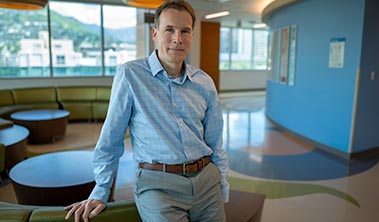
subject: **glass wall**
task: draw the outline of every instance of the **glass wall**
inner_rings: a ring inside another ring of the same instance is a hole
[[[0,51],[0,77],[48,77],[99,76],[114,75],[118,65],[130,60],[136,59],[136,27],[137,23],[136,8],[123,6],[49,1],[49,6],[42,10],[32,11],[0,9]]]
[[[219,66],[220,70],[267,70],[267,61],[268,37],[269,33],[268,30],[259,30],[243,28],[239,28],[221,27],[220,34],[220,64]]]

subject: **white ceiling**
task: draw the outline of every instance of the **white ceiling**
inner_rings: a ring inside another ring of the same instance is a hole
[[[275,0],[186,0],[196,9],[200,21],[201,20],[205,20],[204,15],[211,13],[214,13],[227,10],[230,12],[230,15],[223,17],[210,20],[209,21],[221,22],[224,26],[236,26],[249,27],[256,23],[261,23],[261,17],[263,9],[268,5]],[[71,0],[55,0],[58,1],[83,2],[105,2],[117,4],[124,4],[122,0],[81,0],[77,1]]]
[[[210,20],[208,21],[220,21],[223,25],[234,26],[238,24],[242,26],[250,26],[255,23],[261,23],[261,15],[264,8],[275,0],[188,0],[197,11],[201,11],[203,15],[222,11],[227,10],[230,12],[230,15],[223,17]],[[203,17],[200,19],[205,20],[205,18]]]

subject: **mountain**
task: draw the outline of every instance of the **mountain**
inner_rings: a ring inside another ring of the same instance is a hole
[[[127,27],[129,28],[116,29],[112,29],[104,28],[104,35],[106,39],[112,39],[112,42],[117,42],[117,43],[121,42],[125,43],[134,44],[136,43],[136,35],[137,35],[135,27]],[[86,27],[90,30],[95,31],[93,32],[98,32],[99,29],[100,31],[100,27],[98,25],[90,24],[85,24]]]
[[[0,34],[1,38],[0,43],[0,54],[3,49],[7,47],[7,51],[13,54],[19,50],[19,45],[14,43],[22,39],[28,38],[31,39],[37,39],[39,35],[39,31],[48,31],[46,10],[28,11],[20,11],[16,10],[0,9]],[[62,16],[51,9],[51,28],[52,38],[57,39],[70,39],[74,41],[74,48],[76,49],[83,43],[89,43],[100,47],[101,42],[100,27],[95,25],[85,24],[72,17]],[[123,43],[135,44],[136,40],[136,28],[126,28],[124,29],[104,29],[104,33],[106,42],[110,41],[118,43],[125,42]]]

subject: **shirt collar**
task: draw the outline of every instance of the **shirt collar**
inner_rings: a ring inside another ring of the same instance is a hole
[[[148,62],[150,67],[151,73],[154,77],[155,76],[164,70],[164,69],[159,60],[157,54],[156,50],[154,50],[150,55],[148,58]]]
[[[158,58],[157,54],[157,50],[154,50],[150,55],[148,58],[148,62],[150,66],[151,72],[152,75],[155,76],[160,73],[164,71],[164,69]],[[194,74],[193,70],[192,72],[184,61],[183,65],[185,72],[184,70],[183,83],[187,78],[192,81],[192,75]]]

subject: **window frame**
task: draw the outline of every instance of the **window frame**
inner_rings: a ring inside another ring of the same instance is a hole
[[[34,76],[28,74],[30,73],[21,70],[13,76],[1,76],[0,74],[0,79],[14,79],[18,78],[23,79],[36,79],[40,78],[44,79],[63,78],[79,78],[86,77],[95,78],[110,77],[115,75],[115,72],[111,73],[107,72],[107,67],[105,67],[105,38],[104,34],[105,30],[104,23],[104,6],[113,6],[129,8],[133,8],[121,3],[113,2],[106,3],[102,2],[94,1],[71,1],[51,0],[49,4],[45,7],[46,15],[46,21],[48,37],[47,36],[48,46],[45,48],[48,52],[48,59],[46,59],[48,65],[39,67],[42,70],[47,70],[48,73]],[[55,40],[52,40],[51,19],[51,11],[50,4],[51,2],[64,3],[70,3],[87,4],[98,5],[100,8],[99,12],[100,20],[99,29],[100,27],[100,42],[101,66],[96,66],[92,68],[98,67],[101,69],[100,74],[86,75],[78,75],[75,73],[72,75],[60,75],[58,71],[54,72],[54,68],[62,68],[66,64],[60,63],[53,64],[55,63],[52,61],[58,61],[58,57],[61,56],[65,57],[64,59],[64,63],[67,63],[67,59],[65,55],[61,55],[60,51],[59,53],[54,53],[54,47],[57,45],[52,45]],[[136,11],[136,16],[137,24],[134,26],[137,31],[138,21],[138,10],[142,9],[134,8]],[[16,68],[21,66],[9,66],[11,69]],[[117,70],[118,63],[113,70]],[[26,66],[26,69],[33,68],[33,67]],[[6,64],[5,66],[0,67],[1,68],[7,68]]]
[[[229,41],[228,42],[229,46],[228,59],[228,63],[225,68],[221,67],[221,62],[219,63],[219,67],[220,71],[264,71],[268,70],[268,66],[266,65],[266,67],[262,69],[257,69],[253,67],[257,66],[255,64],[255,48],[254,50],[255,42],[255,32],[258,31],[263,31],[267,32],[266,53],[266,60],[265,64],[268,64],[267,63],[269,58],[268,57],[269,43],[269,30],[266,28],[260,28],[254,29],[256,28],[237,27],[225,26],[221,26],[220,29],[228,29],[229,37],[228,36]],[[251,51],[250,60],[249,58],[250,65],[248,65],[252,68],[246,69],[237,69],[233,68],[232,63],[233,65],[233,59],[232,55],[234,50],[233,42],[235,37],[236,37],[233,33],[233,31],[239,32],[237,31],[241,29],[244,30],[252,30],[251,47],[250,51]],[[220,50],[220,54],[219,57],[221,61],[221,53],[225,53]],[[221,47],[222,41],[220,38],[220,49]],[[223,65],[226,61],[227,60],[223,60]]]

